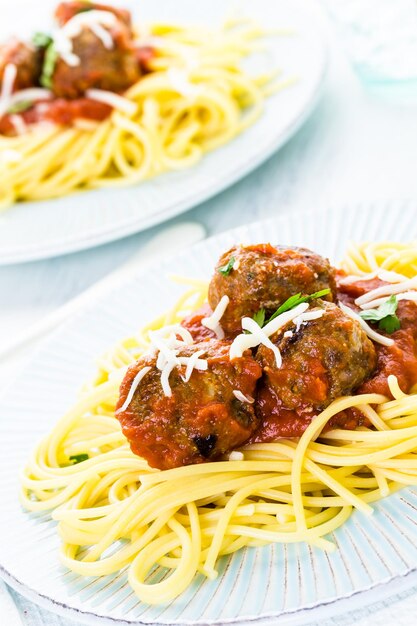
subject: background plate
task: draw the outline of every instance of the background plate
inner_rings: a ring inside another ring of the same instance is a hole
[[[196,166],[189,170],[167,173],[133,187],[84,192],[58,199],[17,204],[0,215],[0,265],[44,258],[87,248],[113,240],[147,228],[183,212],[224,189],[255,168],[288,140],[307,117],[317,101],[325,70],[325,49],[322,39],[315,30],[314,21],[304,4],[288,0],[240,0],[236,4],[244,15],[257,19],[267,28],[290,28],[295,34],[291,36],[269,38],[270,53],[257,57],[250,69],[279,67],[283,69],[283,76],[296,76],[300,79],[295,85],[268,99],[265,112],[257,123],[227,145],[209,154]],[[115,4],[131,7],[137,21],[168,20],[175,22],[191,22],[215,25],[220,23],[232,6],[223,0],[211,0],[204,5],[194,0],[154,0],[137,4],[128,1]],[[7,20],[0,20],[0,40],[15,30],[27,36],[37,30],[46,30],[55,1],[45,0],[39,3],[17,0],[7,6]]]
[[[350,608],[366,600],[365,592],[391,581],[393,591],[416,580],[417,556],[417,490],[406,489],[377,503],[372,517],[355,512],[345,525],[333,534],[339,550],[329,554],[303,544],[279,545],[256,549],[247,549],[221,561],[219,579],[207,582],[198,576],[188,591],[173,603],[155,608],[141,604],[127,585],[125,575],[85,579],[66,571],[58,562],[58,539],[54,523],[46,515],[24,514],[17,500],[18,474],[35,442],[73,402],[83,381],[93,375],[95,357],[120,338],[130,333],[175,301],[183,289],[165,278],[168,271],[208,279],[217,256],[235,242],[258,242],[269,241],[310,247],[337,262],[349,240],[409,240],[416,236],[415,205],[404,203],[384,207],[384,212],[373,206],[346,207],[341,210],[292,215],[239,228],[207,240],[123,284],[110,294],[99,299],[67,323],[50,338],[0,402],[0,499],[2,510],[0,521],[0,572],[7,582],[27,597],[52,610],[87,623],[104,625],[119,623],[198,624],[245,623],[249,620],[259,624],[296,623],[318,619],[337,601],[350,597]]]

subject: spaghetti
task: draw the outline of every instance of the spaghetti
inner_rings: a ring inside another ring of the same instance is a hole
[[[18,200],[39,200],[61,196],[77,190],[111,187],[134,184],[168,170],[179,170],[195,165],[205,153],[225,144],[256,121],[261,114],[266,96],[291,84],[293,79],[274,80],[279,72],[251,76],[241,65],[244,58],[262,47],[260,40],[266,33],[252,22],[229,22],[220,30],[212,31],[199,27],[178,27],[165,24],[153,24],[149,34],[138,39],[143,50],[151,45],[156,54],[147,62],[148,72],[121,96],[101,89],[90,89],[84,94],[87,98],[113,108],[112,114],[101,122],[79,118],[69,128],[44,121],[25,126],[25,115],[8,116],[18,133],[14,136],[0,135],[0,208],[6,208]],[[43,93],[43,98],[50,98],[52,93],[44,89],[29,90]]]
[[[167,602],[178,596],[192,581],[197,572],[214,579],[217,559],[248,546],[305,541],[328,550],[334,547],[326,536],[344,523],[355,509],[371,515],[371,504],[406,485],[417,484],[417,388],[410,394],[403,393],[395,376],[387,377],[392,400],[375,392],[337,398],[311,422],[299,440],[284,439],[270,443],[256,443],[244,447],[218,462],[197,464],[161,471],[150,468],[144,460],[132,453],[114,415],[119,386],[127,367],[149,348],[149,331],[178,323],[206,301],[208,285],[201,281],[190,281],[190,287],[174,307],[135,335],[122,341],[100,360],[96,380],[83,389],[78,401],[35,449],[22,476],[22,503],[30,511],[52,511],[52,517],[59,522],[59,533],[62,540],[61,559],[68,568],[82,576],[104,576],[127,567],[129,583],[142,601],[150,604]],[[414,246],[387,243],[352,246],[341,266],[362,276],[383,267],[407,277],[415,275],[417,254]],[[367,417],[369,426],[350,431],[338,428],[321,432],[333,416],[353,407]]]

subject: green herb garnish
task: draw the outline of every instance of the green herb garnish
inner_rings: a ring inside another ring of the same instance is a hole
[[[32,39],[32,43],[38,48],[47,48],[52,42],[52,37],[46,33],[38,32],[33,35]]]
[[[322,297],[329,294],[331,290],[328,288],[322,290],[306,296],[302,296],[301,292],[294,295],[288,298],[275,312],[269,319],[268,322],[270,322],[281,314],[292,309],[302,303],[311,301]]]
[[[220,273],[224,276],[228,276],[232,270],[236,259],[235,258],[234,256],[231,256],[228,262],[224,265],[218,268],[218,272]]]
[[[398,301],[396,296],[392,295],[387,301],[383,303],[376,309],[371,309],[359,312],[359,314],[362,319],[371,321],[378,322],[378,328],[390,334],[402,327],[400,321],[396,314],[396,312],[398,305]]]
[[[69,458],[70,461],[73,461],[73,464],[77,464],[89,459],[89,455],[86,453],[80,453],[82,454],[72,455]]]
[[[52,86],[52,77],[54,72],[58,54],[56,50],[53,42],[51,42],[46,49],[40,82],[43,87],[50,89]]]
[[[7,111],[8,114],[14,114],[21,113],[29,109],[33,104],[33,102],[29,100],[22,100],[24,101],[17,102],[8,108]]]
[[[263,327],[265,322],[265,314],[266,316],[265,309],[263,309],[263,308],[259,310],[254,314],[253,319],[260,327]]]
[[[77,10],[77,14],[78,14],[85,12],[90,11],[94,8],[90,6],[85,6],[87,7],[83,7]]]

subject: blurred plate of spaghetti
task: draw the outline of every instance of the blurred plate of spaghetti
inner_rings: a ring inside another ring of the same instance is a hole
[[[265,0],[240,2],[238,13],[219,0],[212,1],[203,17],[199,6],[189,0],[180,0],[173,5],[166,0],[157,0],[138,9],[126,2],[124,6],[132,9],[133,21],[145,29],[141,36],[152,46],[166,46],[169,30],[160,26],[156,36],[150,25],[159,23],[191,28],[195,25],[202,29],[202,39],[210,43],[213,62],[217,62],[213,53],[221,26],[230,14],[237,23],[236,34],[229,30],[227,46],[220,55],[223,65],[228,52],[231,64],[237,60],[233,42],[243,49],[248,42],[236,43],[242,28],[258,29],[260,35],[249,41],[248,54],[238,53],[244,76],[276,76],[259,104],[251,102],[242,103],[238,130],[229,133],[228,128],[219,140],[209,141],[198,155],[191,153],[180,159],[173,159],[169,156],[179,151],[186,133],[169,144],[170,155],[165,151],[162,167],[159,162],[138,180],[136,168],[141,150],[124,136],[124,147],[114,159],[110,174],[90,182],[82,177],[92,161],[84,162],[87,150],[82,149],[81,143],[88,140],[84,133],[94,132],[86,127],[77,130],[82,134],[78,145],[68,144],[68,152],[77,155],[69,165],[62,156],[66,171],[57,187],[58,176],[36,184],[36,162],[26,171],[29,157],[18,160],[19,149],[10,149],[7,137],[2,140],[0,175],[2,180],[3,209],[0,213],[0,265],[46,258],[95,246],[138,232],[188,210],[234,183],[270,156],[288,140],[308,117],[318,100],[325,75],[326,53],[324,44],[305,5],[282,0],[272,4]],[[47,1],[34,14],[32,5],[21,0],[9,9],[7,24],[0,27],[1,40],[12,34],[28,38],[36,31],[46,31],[56,2]],[[167,73],[175,88],[188,98],[190,85],[181,69],[171,68]],[[128,133],[130,128],[129,110],[114,111],[118,126]],[[132,87],[132,98],[140,98],[140,85],[148,85],[156,75],[151,73]],[[109,176],[114,174],[114,163],[121,162],[126,180],[109,181]],[[191,94],[198,100],[200,92],[205,97],[206,82],[199,84],[194,65],[190,75],[200,91]],[[51,157],[56,140],[53,129],[46,145],[44,160]],[[151,125],[155,110],[140,101],[147,123]],[[59,131],[58,141],[63,141],[72,129]],[[15,188],[12,179],[17,171],[23,172]],[[102,145],[109,149],[113,136],[111,132]],[[19,110],[25,103],[18,100],[10,110]],[[17,202],[12,188],[23,190]],[[72,177],[81,183],[74,186],[67,181]],[[100,123],[104,134],[106,121]],[[216,78],[217,88],[223,88]]]

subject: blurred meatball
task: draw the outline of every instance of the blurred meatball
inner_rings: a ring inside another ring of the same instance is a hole
[[[110,29],[106,28],[112,37],[113,43],[112,48],[107,48],[88,26],[83,27],[79,35],[72,39],[73,47],[73,52],[80,60],[80,64],[73,66],[68,65],[63,58],[59,57],[56,62],[52,77],[52,89],[57,97],[76,98],[82,96],[88,88],[93,88],[117,92],[122,92],[138,81],[141,75],[141,70],[137,59],[130,27],[123,21],[118,19]]]
[[[230,302],[221,320],[221,324],[225,331],[232,334],[240,330],[242,317],[247,316],[252,317],[261,308],[265,309],[268,317],[289,297],[299,292],[306,295],[328,288],[332,291],[326,299],[332,301],[335,297],[334,271],[327,259],[307,249],[279,246],[273,247],[269,243],[250,246],[235,246],[220,257],[209,287],[209,304],[213,310],[223,296],[228,295]],[[227,267],[231,259],[234,259],[233,267],[221,270]]]
[[[194,369],[188,382],[184,382],[185,366],[176,366],[170,374],[169,381],[172,392],[170,397],[165,396],[161,384],[161,373],[156,367],[156,356],[144,356],[128,369],[120,389],[120,396],[116,410],[123,406],[135,377],[140,370],[148,365],[151,369],[141,381],[126,409],[117,413],[118,419],[134,453],[146,459],[151,466],[164,469],[213,460],[244,443],[255,429],[258,423],[253,406],[256,383],[262,373],[262,369],[249,352],[230,362],[229,355],[230,343],[213,340],[207,340],[181,349],[178,356],[189,357],[200,349],[205,351],[199,358],[208,360],[208,368],[205,372]],[[235,396],[242,394],[241,400]]]
[[[2,83],[5,69],[8,64],[16,65],[17,73],[13,88],[13,91],[29,88],[37,85],[39,80],[41,70],[42,56],[41,52],[31,45],[21,42],[14,38],[7,43],[0,46],[0,85]]]
[[[55,18],[58,24],[61,26],[68,22],[71,18],[80,13],[94,10],[107,11],[113,13],[118,19],[126,24],[130,29],[131,25],[131,16],[128,10],[113,7],[109,5],[80,0],[76,0],[71,2],[63,2],[58,5],[55,11]]]
[[[376,354],[374,346],[358,323],[347,316],[334,304],[318,301],[317,309],[324,311],[322,317],[303,324],[298,329],[291,323],[270,339],[280,348],[283,361],[281,367],[277,369],[274,355],[270,349],[262,345],[258,348],[256,359],[263,368],[264,378],[258,393],[256,410],[261,423],[250,441],[263,442],[272,441],[278,438],[300,436],[309,424],[311,419],[338,397],[349,394],[363,383],[372,373],[376,365]]]

